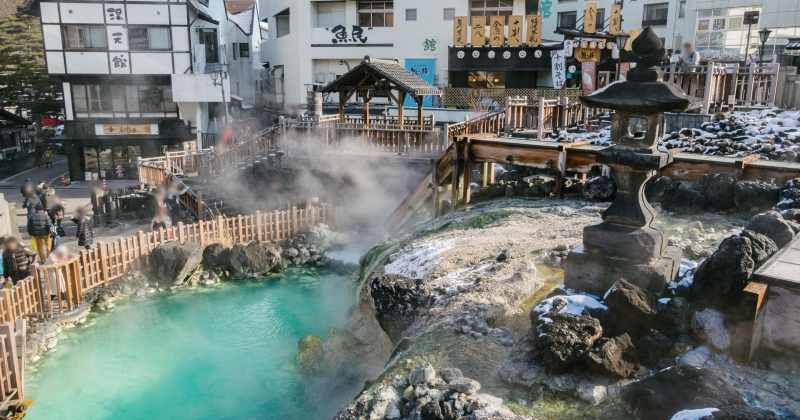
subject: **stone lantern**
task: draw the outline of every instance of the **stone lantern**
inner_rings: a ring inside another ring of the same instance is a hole
[[[659,170],[672,162],[672,154],[658,150],[657,140],[663,132],[663,112],[685,111],[690,105],[690,99],[673,85],[660,82],[656,66],[664,56],[663,43],[649,26],[637,37],[632,46],[637,65],[627,74],[627,81],[616,82],[581,99],[586,106],[613,109],[612,140],[616,144],[600,151],[600,162],[611,167],[617,189],[614,203],[603,213],[603,223],[584,228],[583,247],[571,252],[566,261],[565,284],[568,288],[602,294],[617,280],[624,279],[642,288],[658,292],[677,275],[681,254],[679,249],[668,246],[664,234],[652,226],[656,213],[645,197],[645,184]]]

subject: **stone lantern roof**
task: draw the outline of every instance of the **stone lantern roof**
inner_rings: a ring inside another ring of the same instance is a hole
[[[633,54],[636,58],[636,67],[628,72],[627,80],[615,82],[586,96],[580,98],[585,105],[592,107],[605,108],[637,114],[650,114],[666,112],[677,112],[684,111],[692,105],[691,99],[680,90],[677,86],[659,81],[657,66],[664,56],[663,44],[651,27],[647,27],[633,42],[632,46]]]

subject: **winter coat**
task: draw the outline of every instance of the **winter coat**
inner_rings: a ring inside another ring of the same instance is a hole
[[[80,247],[92,246],[94,243],[94,239],[93,224],[91,218],[87,217],[80,218],[82,219],[76,218],[71,219],[76,225],[76,236]]]
[[[32,214],[35,210],[36,206],[40,204],[41,202],[38,196],[35,194],[25,198],[23,202],[23,207],[27,210],[28,214]]]
[[[13,282],[15,283],[31,275],[31,266],[36,254],[29,251],[21,247],[12,252],[7,250],[3,251],[3,258],[4,276],[12,278]]]
[[[28,215],[28,221],[27,226],[28,234],[32,236],[50,236],[51,223],[49,215],[43,211],[36,211]]]

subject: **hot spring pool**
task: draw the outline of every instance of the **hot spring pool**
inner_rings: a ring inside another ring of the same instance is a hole
[[[354,301],[354,283],[343,276],[323,272],[294,270],[261,282],[226,283],[221,288],[161,295],[120,303],[114,311],[94,316],[86,326],[68,332],[54,353],[45,356],[37,371],[28,375],[27,396],[35,401],[27,418],[33,420],[84,419],[305,419],[328,418],[347,401],[313,389],[296,369],[295,360],[298,339],[307,334],[326,336],[330,328],[344,325],[347,310]]]

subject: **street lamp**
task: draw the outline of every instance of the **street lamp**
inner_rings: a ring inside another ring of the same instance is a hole
[[[766,28],[764,28],[759,31],[759,35],[761,43],[761,46],[759,58],[759,64],[763,64],[763,57],[764,53],[765,45],[770,36],[772,31]]]
[[[617,61],[617,80],[620,80],[621,73],[622,53],[624,49],[626,43],[629,35],[621,32],[615,36],[616,43],[619,55]]]

